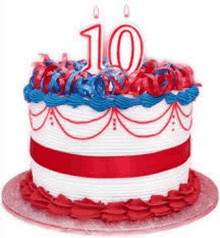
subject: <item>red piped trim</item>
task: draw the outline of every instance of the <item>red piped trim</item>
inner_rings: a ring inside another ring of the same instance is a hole
[[[62,114],[58,109],[56,106],[54,109],[61,118],[71,123],[76,124],[88,124],[93,122],[98,121],[108,115],[110,111],[110,109],[106,110],[106,112],[104,114],[97,118],[86,121],[74,121],[62,115]]]
[[[38,116],[44,112],[42,111],[46,111],[45,110],[41,111],[39,115],[39,113],[37,114],[33,114],[30,109],[29,107],[29,116],[31,127],[34,131],[38,131],[42,129],[44,126],[49,116],[50,112],[51,109],[48,109],[46,116],[43,121],[41,125],[38,127],[34,127],[32,118],[30,117],[33,116],[35,117]]]
[[[154,119],[147,121],[138,121],[130,118],[125,115],[119,110],[116,108],[109,109],[99,117],[86,121],[74,121],[66,117],[61,113],[57,107],[53,108],[49,108],[41,125],[37,127],[34,127],[33,118],[31,117],[36,117],[40,115],[47,110],[46,106],[41,112],[34,114],[29,108],[29,114],[31,127],[35,131],[41,130],[44,126],[50,114],[54,116],[55,121],[65,135],[70,138],[77,140],[86,140],[93,139],[101,134],[107,129],[110,124],[114,115],[116,118],[113,119],[113,130],[116,130],[116,121],[118,121],[122,128],[131,135],[138,138],[148,138],[152,137],[157,136],[163,132],[171,122],[172,118],[176,118],[175,117],[174,113],[176,113],[177,120],[181,128],[186,131],[190,131],[193,122],[191,117],[192,113],[192,109],[189,114],[185,114],[177,102],[168,107],[160,116]],[[77,124],[89,124],[100,120],[104,118],[109,115],[109,118],[103,128],[101,128],[99,132],[93,135],[86,137],[78,137],[70,134],[64,127],[61,122],[60,118],[70,123]],[[164,117],[164,116],[170,113],[170,115],[164,126],[157,132],[153,134],[143,135],[137,134],[131,131],[126,125],[122,118],[129,122],[139,124],[139,125],[144,124],[148,124],[156,122]],[[189,126],[185,127],[182,121],[181,117],[189,118],[190,122]],[[172,124],[176,124],[173,121]],[[174,128],[171,130],[174,131]]]
[[[65,135],[73,139],[80,140],[87,140],[96,138],[98,136],[104,132],[109,125],[112,119],[113,115],[113,111],[111,109],[111,114],[109,119],[107,123],[99,132],[94,135],[86,137],[78,137],[70,135],[64,128],[58,119],[55,113],[53,113],[55,120],[59,126],[61,130],[62,130]],[[106,116],[108,114],[107,112]],[[52,108],[51,110],[53,110]]]
[[[191,109],[189,113],[187,114],[183,112],[185,111],[183,111],[178,103],[175,103],[176,107],[177,110],[178,108],[178,110],[182,116],[187,117],[187,118],[191,116],[193,111],[193,108],[191,104]]]
[[[192,127],[192,118],[190,118],[190,124],[188,128],[184,126],[181,120],[178,110],[175,108],[176,113],[178,121],[183,130],[188,131],[190,131]]]
[[[37,187],[33,182],[31,170],[28,172],[25,179],[20,182],[20,187],[23,198],[30,201],[32,205],[37,207],[47,209],[49,213],[60,215],[67,215],[79,219],[100,219],[106,222],[112,222],[128,220],[136,221],[153,217],[165,216],[173,212],[177,212],[187,206],[191,205],[197,201],[200,190],[200,182],[194,171],[190,170],[188,182],[187,184],[180,184],[179,190],[175,190],[169,191],[167,196],[153,195],[149,201],[144,201],[140,199],[129,199],[128,201],[114,202],[106,204],[99,202],[95,202],[89,199],[85,198],[82,200],[71,201],[61,194],[57,198],[53,197],[41,187]]]
[[[116,108],[115,109],[116,115],[120,115],[121,116],[128,121],[131,122],[138,124],[149,124],[157,121],[164,117],[170,110],[172,106],[171,104],[160,116],[155,119],[154,119],[147,121],[138,121],[130,118],[124,115],[121,111]]]
[[[45,105],[44,109],[37,113],[33,113],[29,108],[29,111],[30,115],[34,117],[40,116],[46,109],[47,111],[47,107]]]
[[[172,118],[172,116],[175,110],[175,104],[172,106],[171,113],[168,120],[161,130],[153,134],[145,135],[139,135],[135,133],[134,133],[126,127],[126,126],[122,121],[118,115],[116,112],[116,116],[119,122],[123,128],[125,130],[130,134],[135,137],[140,138],[148,138],[158,136],[160,134],[166,129],[170,122]],[[170,110],[166,111],[166,114],[168,111]]]

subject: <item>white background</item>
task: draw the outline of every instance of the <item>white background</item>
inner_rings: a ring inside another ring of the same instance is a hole
[[[107,0],[94,1],[88,0],[18,0],[1,0],[0,11],[0,163],[0,190],[8,180],[19,173],[29,168],[28,148],[29,144],[29,124],[27,110],[27,104],[23,98],[23,88],[28,81],[32,71],[31,63],[39,59],[38,53],[48,53],[54,60],[60,60],[62,52],[67,52],[71,59],[81,59],[86,57],[86,40],[80,38],[78,31],[96,22],[92,18],[92,9],[94,5],[99,5],[101,20],[104,24],[107,33],[115,26],[123,21],[123,7],[125,3],[129,4],[131,11],[131,20],[141,31],[145,40],[145,52],[147,56],[162,60],[167,59],[178,62],[187,63],[193,67],[197,81],[202,83],[201,95],[194,104],[194,126],[192,132],[193,143],[192,152],[192,167],[213,179],[219,188],[220,184],[220,175],[219,170],[220,162],[220,144],[219,140],[220,126],[219,102],[220,90],[220,8],[219,1],[189,0],[135,0],[131,1]],[[82,237],[82,235],[63,233],[29,224],[14,217],[8,213],[0,205],[0,237],[4,238],[21,236],[25,238],[54,237]],[[220,211],[219,206],[211,213],[202,219],[183,227],[148,235],[145,237],[202,237],[207,236],[220,237]]]

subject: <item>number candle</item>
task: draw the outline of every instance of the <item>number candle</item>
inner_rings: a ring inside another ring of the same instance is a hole
[[[110,38],[109,47],[108,51],[110,64],[113,67],[118,67],[122,70],[128,73],[132,73],[136,70],[138,70],[141,65],[142,60],[143,56],[143,42],[140,34],[135,27],[132,26],[127,24],[128,25],[122,25],[116,28]],[[126,34],[130,35],[129,36],[130,42],[130,48],[131,48],[130,52],[128,51],[129,47],[129,42],[123,42],[123,40],[127,39],[122,37]],[[121,48],[124,44],[125,54],[121,55]],[[126,68],[122,65],[127,65],[127,67]]]
[[[107,57],[109,61],[111,67],[115,67],[119,68],[125,72],[129,74],[139,69],[141,65],[143,58],[143,41],[141,36],[138,30],[133,26],[129,24],[124,24],[117,27],[113,32],[110,37],[108,44],[108,53]],[[102,68],[102,54],[103,50],[102,39],[102,28],[101,24],[96,24],[80,32],[80,35],[88,38],[88,64],[85,70],[88,70],[93,73],[98,73]],[[129,9],[127,4],[124,9],[124,16],[129,18]],[[94,8],[94,17],[98,19],[98,8]]]
[[[80,32],[80,35],[88,38],[88,64],[85,70],[88,70],[92,72],[93,73],[98,73],[101,69],[101,64],[102,56],[101,49],[102,51],[101,38],[102,40],[101,31],[101,26],[102,25],[98,24],[84,30]]]

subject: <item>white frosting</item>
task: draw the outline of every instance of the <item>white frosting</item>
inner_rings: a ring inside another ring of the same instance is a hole
[[[91,178],[86,178],[58,173],[41,166],[32,160],[32,170],[34,183],[38,186],[42,186],[55,197],[61,194],[72,200],[82,199],[86,197],[91,199],[97,202],[101,200],[104,203],[120,201],[125,201],[131,198],[140,198],[144,200],[149,200],[152,195],[167,195],[168,191],[180,189],[179,188],[180,183],[187,183],[188,178],[190,159],[180,166],[163,172],[151,175],[132,178],[103,179]]]
[[[57,123],[53,115],[51,121],[49,116],[41,130],[37,131],[32,131],[31,136],[36,142],[46,147],[56,150],[75,154],[97,156],[135,155],[152,153],[177,146],[183,143],[189,138],[190,132],[183,130],[179,123],[175,111],[174,116],[164,131],[158,135],[148,138],[138,138],[128,133],[122,126],[114,114],[113,116],[116,120],[116,130],[113,130],[113,120],[111,120],[109,126],[98,136],[92,139],[82,140],[73,139],[65,134]],[[90,137],[100,132],[107,124],[110,118],[110,113],[101,119],[87,124],[74,124],[63,119],[55,112],[57,118],[64,129],[69,135],[76,137]],[[163,101],[151,108],[145,108],[142,106],[136,106],[123,111],[120,111],[126,116],[137,121],[148,121],[157,118],[164,113],[169,106],[167,105],[165,101]],[[119,115],[119,117],[123,124],[133,133],[141,135],[157,134],[166,124],[171,116],[171,109],[167,114],[158,121],[144,125],[131,122]],[[65,117],[75,121],[87,121],[102,116],[106,112],[97,112],[87,106],[81,106],[75,109],[69,106],[59,106],[57,108],[62,114]],[[47,109],[39,116],[35,117],[31,116],[35,128],[39,127],[44,121],[47,114]],[[38,104],[30,104],[31,111],[35,113],[40,112],[45,106],[43,102]],[[185,118],[179,113],[183,124],[185,127],[189,127],[191,117]],[[191,104],[187,106],[182,106],[181,108],[186,114],[190,112],[191,108]],[[53,127],[51,124],[53,121]]]
[[[147,154],[175,147],[185,142],[190,137],[190,131],[183,128],[189,128],[191,123],[191,116],[185,116],[191,113],[192,105],[185,106],[181,106],[182,114],[178,108],[180,120],[178,119],[177,114],[172,105],[170,109],[166,102],[162,101],[151,108],[146,108],[142,106],[135,106],[126,110],[119,111],[125,116],[114,113],[111,119],[112,108],[108,113],[95,111],[87,106],[81,106],[77,108],[73,108],[69,106],[59,106],[53,109],[45,108],[45,103],[30,104],[32,128],[41,128],[38,130],[32,130],[31,137],[38,143],[48,148],[74,154],[97,156],[110,156],[133,155]],[[132,178],[98,179],[67,175],[55,172],[45,168],[32,161],[32,165],[33,179],[37,186],[42,186],[54,196],[61,194],[72,200],[81,199],[85,197],[98,201],[108,202],[126,200],[130,198],[142,198],[144,201],[150,199],[151,195],[167,195],[168,190],[174,190],[179,188],[180,183],[186,183],[188,178],[189,170],[189,160],[178,167],[159,173],[151,175]],[[75,137],[92,137],[98,133],[101,133],[94,138],[83,140],[76,139]],[[137,123],[133,121],[150,121],[161,118],[153,122],[145,124]],[[67,120],[84,122],[94,120],[90,123],[72,123]],[[155,135],[155,136],[144,138],[136,137],[146,135]],[[54,115],[47,114],[53,111]],[[99,121],[94,119],[102,117]],[[62,114],[60,116],[56,109]],[[162,116],[167,110],[167,113],[163,116]],[[116,126],[116,130],[112,129]]]

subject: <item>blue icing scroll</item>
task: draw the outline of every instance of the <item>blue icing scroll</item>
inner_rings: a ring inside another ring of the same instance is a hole
[[[191,103],[196,99],[199,94],[199,90],[197,86],[194,85],[187,89],[183,91],[177,93],[177,96],[171,92],[165,95],[159,96],[160,97],[155,96],[145,93],[136,98],[132,98],[121,95],[117,95],[103,96],[103,97],[96,95],[91,98],[84,97],[77,93],[73,93],[66,96],[60,95],[55,94],[57,93],[51,93],[45,94],[41,91],[33,88],[34,87],[30,84],[24,88],[24,96],[25,100],[29,103],[36,103],[43,102],[49,107],[54,107],[64,105],[68,105],[74,107],[72,108],[77,108],[78,106],[85,105],[89,106],[95,110],[101,112],[113,107],[123,110],[136,106],[142,105],[143,106],[149,108],[159,103],[163,100],[165,100],[167,104],[172,104],[178,102],[183,106],[187,105]]]
[[[165,99],[167,103],[167,104],[171,104],[175,103],[177,99],[177,95],[174,94],[170,92],[165,96]]]

